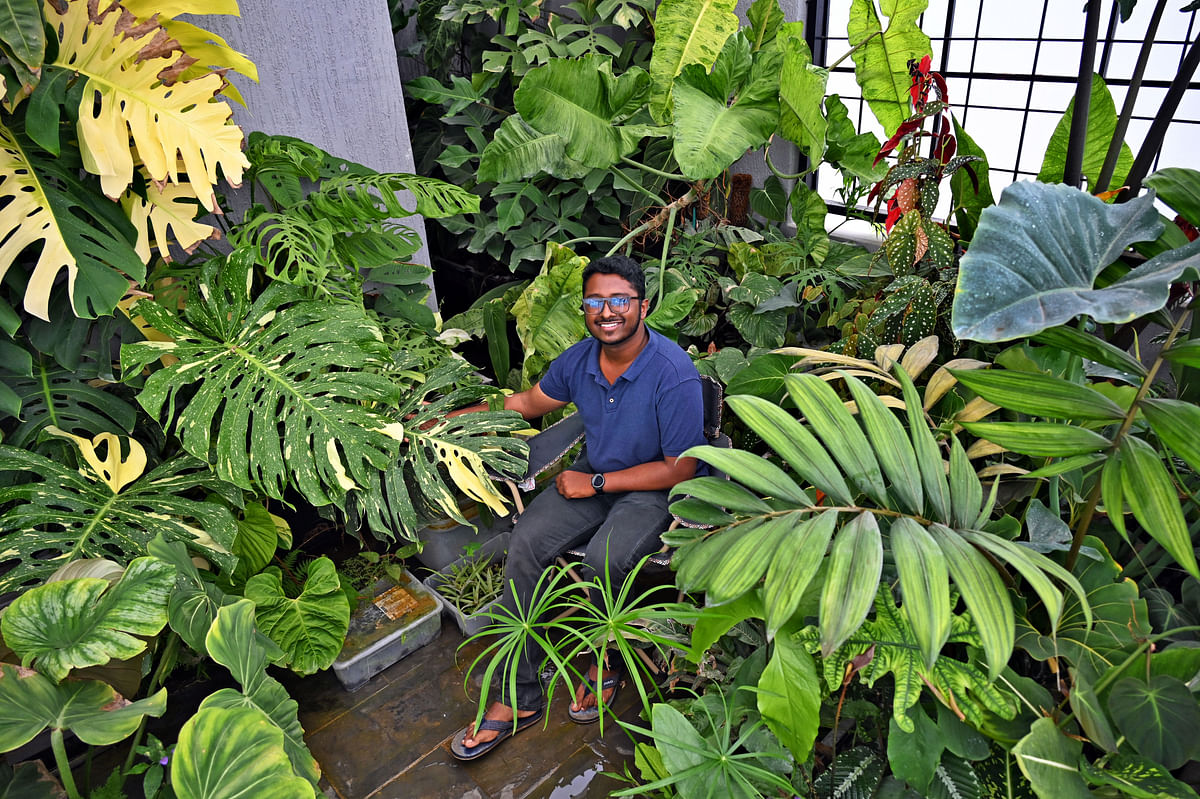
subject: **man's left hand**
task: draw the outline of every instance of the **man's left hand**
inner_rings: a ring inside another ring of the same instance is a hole
[[[593,496],[597,493],[591,484],[591,474],[570,470],[566,470],[556,475],[556,485],[559,492],[563,497],[572,499],[577,498],[584,498]]]

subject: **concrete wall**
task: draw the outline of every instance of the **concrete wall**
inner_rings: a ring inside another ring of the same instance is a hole
[[[259,73],[259,84],[232,72],[230,78],[246,100],[247,108],[233,103],[234,119],[244,130],[287,135],[306,140],[339,157],[352,160],[382,172],[414,172],[414,166],[396,54],[385,0],[334,0],[304,4],[274,0],[239,0],[241,17],[208,15],[190,20],[217,34],[256,63]],[[417,229],[425,242],[424,220],[420,217],[407,217],[402,222]],[[431,262],[425,244],[413,259],[427,265]]]

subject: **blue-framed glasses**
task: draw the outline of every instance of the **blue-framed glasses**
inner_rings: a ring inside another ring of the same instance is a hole
[[[582,306],[584,313],[588,315],[597,315],[601,313],[606,302],[613,312],[620,314],[625,312],[629,309],[631,302],[640,298],[620,295],[604,298],[597,298],[589,297],[583,299]]]

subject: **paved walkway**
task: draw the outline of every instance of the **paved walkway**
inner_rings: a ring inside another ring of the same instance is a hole
[[[439,638],[378,675],[354,693],[343,690],[331,671],[285,681],[291,695],[298,701],[307,743],[323,769],[327,796],[342,799],[562,799],[598,799],[627,786],[600,773],[633,771],[633,742],[619,726],[606,721],[602,737],[598,725],[578,726],[566,718],[567,696],[558,689],[546,726],[527,729],[478,761],[463,763],[452,758],[448,744],[454,733],[472,719],[476,705],[464,690],[464,672],[481,647],[476,645],[455,653],[463,638],[445,618]],[[636,722],[639,707],[633,690],[624,690],[615,708],[624,719]],[[472,698],[478,694],[479,675],[473,677]]]

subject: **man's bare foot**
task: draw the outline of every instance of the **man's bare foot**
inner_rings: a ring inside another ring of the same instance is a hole
[[[500,733],[496,731],[486,729],[479,732],[477,737],[475,733],[473,721],[468,727],[468,733],[463,740],[463,744],[468,748],[472,748],[495,739]],[[484,720],[493,720],[510,723],[513,719],[513,708],[498,702],[493,702],[484,714]],[[517,718],[528,718],[539,711],[517,711]]]
[[[586,682],[582,683],[577,690],[575,700],[570,707],[571,711],[576,712],[599,705],[593,687],[603,683],[603,681],[615,675],[615,671],[610,670],[605,673],[602,678],[598,677],[598,668],[594,663],[589,669]],[[616,689],[616,685],[601,691],[605,705],[607,705]]]

